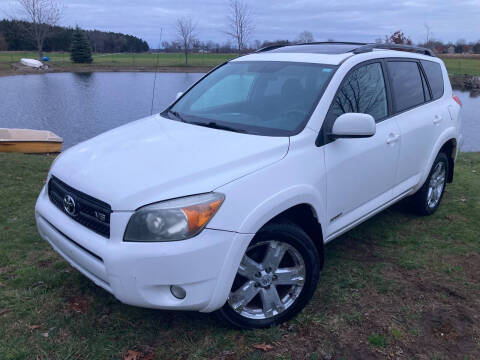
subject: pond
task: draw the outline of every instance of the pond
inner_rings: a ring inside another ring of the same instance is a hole
[[[0,77],[0,127],[42,129],[50,130],[64,138],[64,149],[103,132],[134,120],[150,115],[151,110],[154,78],[154,73],[127,72],[109,73],[53,73],[47,74]],[[153,112],[159,112],[173,101],[177,92],[183,91],[203,75],[199,73],[157,73]],[[463,131],[465,140],[461,151],[480,151],[480,96],[475,97],[464,91],[456,91],[463,104]]]

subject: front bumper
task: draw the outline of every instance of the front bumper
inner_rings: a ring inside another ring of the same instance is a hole
[[[73,266],[98,285],[114,295],[117,299],[124,303],[137,306],[162,309],[194,310],[209,312],[217,309],[225,303],[234,277],[244,251],[243,247],[250,242],[252,235],[210,229],[206,229],[194,238],[181,241],[153,243],[135,243],[123,242],[123,234],[132,212],[114,212],[111,216],[111,235],[108,239],[91,231],[70,218],[51,203],[44,187],[37,201],[35,213],[38,230],[41,236],[51,244],[53,248]],[[178,285],[185,289],[187,296],[183,299],[178,299],[172,295],[170,289],[170,285]]]

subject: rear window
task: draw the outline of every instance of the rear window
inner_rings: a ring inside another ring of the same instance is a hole
[[[425,72],[432,91],[432,96],[434,100],[438,99],[442,97],[444,92],[444,85],[443,76],[440,64],[431,61],[421,60],[421,63]]]
[[[391,83],[393,92],[395,112],[400,112],[412,108],[425,102],[422,80],[419,68],[416,61],[392,61],[387,63]]]

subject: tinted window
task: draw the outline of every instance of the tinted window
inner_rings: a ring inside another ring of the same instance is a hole
[[[395,112],[400,112],[421,104],[425,102],[421,76],[417,63],[412,61],[396,61],[392,62],[388,62],[388,69],[393,91]]]
[[[443,96],[444,88],[443,76],[440,64],[434,62],[422,60],[421,63],[426,74],[429,83],[431,88],[433,99],[437,99]]]
[[[333,105],[332,112],[335,118],[342,114],[351,112],[358,113],[364,113],[372,115],[377,122],[386,117],[388,113],[385,86],[382,70],[380,63],[372,63],[358,68],[349,73],[338,92],[334,100]]]

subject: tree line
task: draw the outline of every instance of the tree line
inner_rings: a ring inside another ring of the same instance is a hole
[[[140,38],[134,36],[121,33],[98,31],[100,30],[84,30],[84,33],[93,51],[101,53],[132,52],[145,52],[149,50],[149,46],[147,42]],[[32,27],[32,23],[21,20],[9,20],[5,19],[0,21],[0,51],[29,51],[38,50],[38,46],[34,38],[25,30]],[[46,35],[42,47],[42,51],[70,51],[71,47],[72,39],[75,29],[70,27],[53,26],[42,24],[42,26],[47,27]]]

